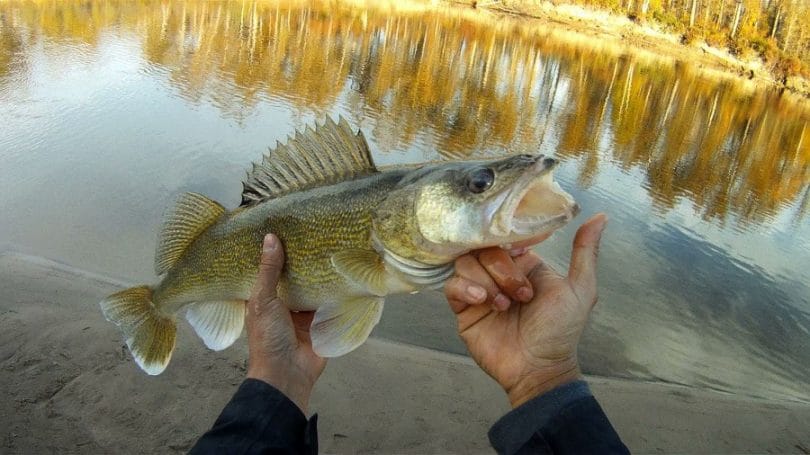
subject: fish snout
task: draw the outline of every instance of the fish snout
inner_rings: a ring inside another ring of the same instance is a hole
[[[578,216],[581,211],[581,208],[579,204],[575,202],[574,202],[572,207],[571,210],[571,218]]]
[[[542,154],[534,156],[530,156],[534,163],[532,167],[535,172],[539,172],[541,173],[553,169],[560,162],[554,158],[548,157]]]

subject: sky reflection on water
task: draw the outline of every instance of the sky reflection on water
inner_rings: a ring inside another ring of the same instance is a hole
[[[129,280],[153,280],[152,251],[163,208],[178,191],[200,191],[232,207],[238,203],[244,169],[278,139],[328,113],[343,115],[366,132],[378,163],[384,165],[543,151],[563,159],[559,178],[589,214],[604,209],[612,218],[602,251],[600,304],[581,350],[586,370],[598,374],[664,380],[756,395],[809,399],[810,381],[810,229],[806,214],[810,208],[810,109],[778,94],[707,78],[688,64],[663,62],[509,18],[487,18],[459,9],[389,12],[359,9],[343,3],[279,2],[34,2],[0,4],[0,157],[0,210],[6,215],[0,227],[0,244]],[[388,307],[378,334],[459,352],[448,310],[434,297],[399,299]],[[539,248],[550,262],[565,268],[573,226]]]

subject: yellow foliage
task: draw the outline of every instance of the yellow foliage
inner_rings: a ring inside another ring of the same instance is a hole
[[[467,15],[461,10],[377,11],[332,1],[107,1],[52,1],[0,3],[0,88],[9,72],[30,70],[24,63],[27,44],[38,35],[97,47],[107,31],[114,29],[141,37],[145,63],[165,74],[168,82],[181,96],[192,101],[207,100],[227,115],[239,116],[264,99],[283,103],[291,109],[321,116],[341,103],[361,119],[376,142],[391,150],[423,145],[426,135],[442,155],[453,158],[494,152],[534,153],[553,143],[560,158],[580,164],[579,183],[586,187],[594,182],[605,159],[627,170],[638,169],[647,177],[647,190],[659,210],[668,210],[685,198],[706,218],[724,220],[733,213],[747,223],[767,218],[803,197],[810,177],[810,110],[768,91],[750,92],[735,84],[706,79],[686,64],[666,65],[629,55],[617,55],[586,44],[557,40],[548,32],[521,22]],[[784,71],[796,71],[794,59]]]

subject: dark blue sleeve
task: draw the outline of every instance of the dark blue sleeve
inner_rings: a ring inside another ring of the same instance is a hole
[[[564,385],[531,400],[514,409],[499,420],[489,431],[489,438],[492,445],[499,454],[536,454],[540,453],[567,454],[629,454],[628,449],[623,443],[600,406],[591,393],[585,381],[576,381]]]
[[[317,414],[308,420],[296,404],[274,387],[260,380],[246,379],[226,406],[210,430],[202,436],[191,450],[190,454],[252,454],[257,453],[288,454],[316,454],[318,449],[317,444]]]

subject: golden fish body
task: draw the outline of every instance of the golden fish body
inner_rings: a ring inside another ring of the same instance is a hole
[[[280,238],[285,249],[285,266],[279,285],[279,294],[291,309],[299,311],[314,311],[324,304],[363,293],[336,270],[331,258],[336,252],[348,250],[373,250],[371,234],[373,212],[401,177],[402,171],[392,171],[326,187],[321,187],[270,200],[257,205],[238,209],[224,216],[198,237],[174,268],[170,270],[154,291],[153,300],[160,308],[173,313],[190,303],[203,300],[246,300],[255,281],[263,236],[273,232]],[[387,279],[393,284],[398,280],[393,276]],[[407,288],[402,281],[400,293]]]
[[[280,144],[247,174],[241,206],[229,212],[219,204],[195,192],[182,195],[167,215],[158,242],[154,267],[162,279],[158,285],[133,287],[110,296],[100,303],[105,316],[120,328],[137,364],[149,374],[158,374],[166,368],[175,346],[176,316],[180,311],[211,350],[227,348],[241,335],[247,298],[256,278],[264,235],[276,233],[284,246],[286,258],[278,289],[279,295],[292,310],[315,311],[310,331],[314,351],[325,358],[343,355],[363,343],[381,317],[385,295],[438,287],[452,274],[454,259],[470,250],[527,239],[564,225],[578,210],[576,204],[550,177],[555,160],[541,156],[520,155],[500,160],[438,164],[411,170],[376,171],[362,133],[354,134],[345,121],[327,123],[294,136],[285,145]]]

